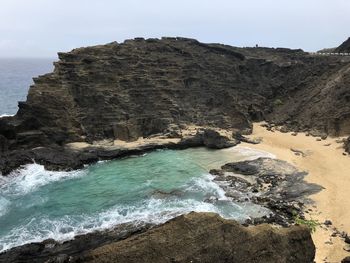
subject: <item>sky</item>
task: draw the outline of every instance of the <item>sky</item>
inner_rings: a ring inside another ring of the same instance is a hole
[[[339,45],[350,36],[350,0],[197,0],[0,0],[0,57],[56,57],[56,53],[67,51],[77,47],[108,43],[114,41],[122,42],[126,39],[137,37],[145,37],[180,36],[194,38],[206,43],[222,43],[237,46],[258,46],[300,48],[306,51],[314,51],[327,47],[334,47]]]

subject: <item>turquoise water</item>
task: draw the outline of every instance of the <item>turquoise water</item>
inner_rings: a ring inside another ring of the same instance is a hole
[[[227,218],[234,218],[240,220],[264,214],[266,210],[251,204],[236,204],[227,198],[223,191],[208,172],[209,168],[217,168],[224,163],[263,156],[267,153],[258,152],[241,147],[236,147],[226,150],[208,150],[201,148],[178,151],[172,150],[160,150],[140,156],[99,163],[78,171],[68,172],[48,172],[41,166],[36,164],[28,165],[23,169],[8,177],[0,177],[0,251],[26,243],[52,238],[59,240],[65,240],[73,238],[76,234],[80,234],[110,227],[119,224],[129,222],[140,224],[145,222],[160,223],[180,214],[192,211],[209,211],[216,212]],[[208,198],[217,198],[217,202],[207,202]]]

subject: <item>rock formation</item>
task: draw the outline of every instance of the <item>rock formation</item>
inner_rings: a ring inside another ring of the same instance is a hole
[[[265,207],[273,212],[269,217],[256,218],[248,221],[247,224],[258,224],[262,222],[267,222],[287,226],[294,223],[295,215],[304,218],[303,209],[304,203],[309,202],[308,196],[316,193],[322,190],[321,186],[314,184],[308,183],[303,179],[308,173],[299,171],[296,167],[282,160],[267,158],[258,158],[258,159],[239,162],[229,163],[222,166],[221,169],[214,169],[209,172],[215,176],[215,179],[224,190],[227,196],[238,202],[246,202],[247,200]]]
[[[84,243],[84,239],[80,240],[80,244],[73,240],[62,244],[53,243],[49,241],[39,244],[33,244],[15,248],[0,255],[0,261],[10,259],[14,262],[24,262],[29,258],[32,263],[41,262],[53,263],[78,262],[92,263],[113,262],[126,262],[130,263],[137,262],[163,263],[168,262],[191,262],[196,263],[215,262],[219,263],[228,262],[252,263],[257,262],[273,263],[277,262],[296,263],[313,263],[315,252],[315,247],[312,241],[310,233],[305,227],[295,226],[288,228],[277,228],[266,224],[250,227],[244,227],[232,220],[226,220],[214,213],[191,213],[171,220],[164,224],[141,233],[135,233],[128,237],[127,235],[123,238],[116,236],[114,241],[111,235],[106,238],[97,238],[95,243]]]
[[[338,53],[350,53],[350,38],[347,39],[347,40],[343,42],[340,46],[335,49],[335,52]]]
[[[166,133],[183,125],[210,126],[242,131],[246,133],[251,130],[251,121],[265,120],[288,126],[295,130],[315,129],[333,135],[350,134],[350,94],[349,90],[350,78],[350,65],[346,58],[311,56],[299,50],[264,48],[238,48],[217,44],[204,44],[192,39],[178,38],[146,39],[138,38],[120,44],[116,43],[77,49],[67,53],[60,53],[53,72],[34,79],[35,84],[30,88],[26,102],[19,102],[19,110],[16,117],[0,118],[0,151],[4,151],[78,141],[91,141],[109,138],[125,140],[132,140],[158,133]]]

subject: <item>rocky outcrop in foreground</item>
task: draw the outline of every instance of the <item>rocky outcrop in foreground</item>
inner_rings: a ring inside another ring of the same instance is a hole
[[[307,196],[317,193],[323,189],[320,185],[305,182],[304,177],[308,174],[305,172],[301,172],[294,166],[282,160],[266,158],[260,158],[258,159],[225,164],[219,169],[214,169],[209,172],[214,175],[219,185],[224,189],[227,196],[238,202],[251,202],[265,207],[273,212],[269,217],[264,216],[261,218],[254,218],[247,220],[246,224],[259,224],[263,222],[279,224],[279,225],[286,226],[293,224],[296,216],[304,218],[303,209],[305,203],[310,202]]]
[[[313,263],[315,252],[315,247],[312,241],[310,233],[305,227],[295,226],[288,228],[276,228],[265,224],[252,227],[244,227],[233,220],[226,220],[214,213],[191,213],[171,220],[164,224],[141,233],[135,233],[130,236],[120,240],[104,240],[104,244],[99,244],[97,240],[93,245],[89,244],[85,246],[84,242],[79,246],[75,244],[73,254],[70,250],[70,241],[62,244],[57,244],[48,242],[35,245],[28,245],[13,249],[0,255],[0,261],[10,259],[14,262],[26,262],[27,259],[34,263],[39,262],[55,263],[76,262],[96,263],[109,262],[134,263],[145,262],[153,263],[178,262],[209,263],[213,262],[268,263],[282,262],[291,263]],[[29,250],[33,253],[29,256],[25,246],[37,246],[37,251]]]

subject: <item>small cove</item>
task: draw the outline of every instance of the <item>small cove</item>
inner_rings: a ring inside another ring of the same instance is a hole
[[[218,168],[225,163],[257,158],[263,156],[274,157],[265,152],[238,146],[223,150],[210,150],[203,148],[196,148],[184,150],[159,150],[139,156],[133,156],[119,160],[100,162],[81,170],[69,172],[56,172],[46,171],[41,165],[33,164],[27,166],[8,177],[0,177],[0,251],[23,244],[40,241],[50,238],[62,241],[72,239],[76,235],[109,228],[124,223],[132,223],[136,224],[151,223],[159,224],[181,214],[193,211],[202,212],[215,212],[226,218],[231,218],[242,221],[250,217],[260,216],[267,213],[266,209],[250,203],[235,203],[225,196],[224,192],[208,172],[211,168]],[[215,202],[207,201],[214,197]]]

